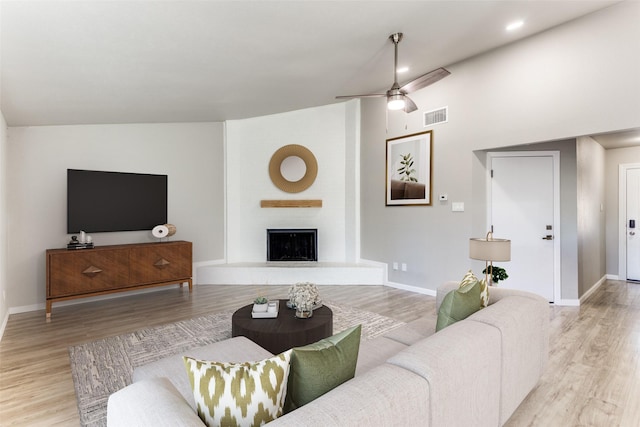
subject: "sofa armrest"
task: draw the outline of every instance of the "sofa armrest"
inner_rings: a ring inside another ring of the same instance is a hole
[[[107,427],[127,427],[134,426],[141,427],[145,426],[154,427],[203,427],[203,423],[187,402],[167,378],[153,378],[134,383],[112,394],[108,399],[107,416]]]

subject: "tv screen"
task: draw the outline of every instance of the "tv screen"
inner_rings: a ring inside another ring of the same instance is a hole
[[[157,225],[167,223],[167,175],[159,175],[67,169],[67,232],[71,234],[82,231],[89,232],[104,232],[146,230],[150,230]]]

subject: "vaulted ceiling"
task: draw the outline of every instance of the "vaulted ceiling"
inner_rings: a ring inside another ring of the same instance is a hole
[[[0,2],[1,84],[1,108],[9,126],[115,123],[220,121],[265,115],[333,103],[336,95],[385,91],[392,83],[393,46],[388,39],[389,34],[402,31],[405,36],[400,45],[400,65],[410,69],[398,78],[404,82],[435,68],[448,65],[561,24],[618,2],[610,0],[554,1],[130,1],[5,1]],[[505,25],[520,19],[525,23],[518,31],[506,32]]]

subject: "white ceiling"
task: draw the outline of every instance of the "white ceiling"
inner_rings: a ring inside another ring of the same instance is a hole
[[[623,148],[636,146],[640,146],[640,129],[634,129],[630,130],[590,136],[606,149]]]
[[[389,33],[402,32],[406,35],[400,45],[400,65],[410,66],[410,72],[400,76],[401,83],[435,68],[449,65],[619,2],[615,0],[549,1],[272,1],[91,1],[19,1],[3,0],[0,4],[1,108],[9,126],[119,123],[220,121],[252,117],[334,103],[336,95],[385,91],[392,83],[393,46],[388,40]],[[518,32],[507,33],[504,26],[520,18],[525,24]]]

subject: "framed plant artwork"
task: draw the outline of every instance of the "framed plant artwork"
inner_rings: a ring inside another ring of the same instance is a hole
[[[386,206],[421,205],[431,205],[432,182],[432,150],[433,130],[385,140],[387,146],[386,157]]]

